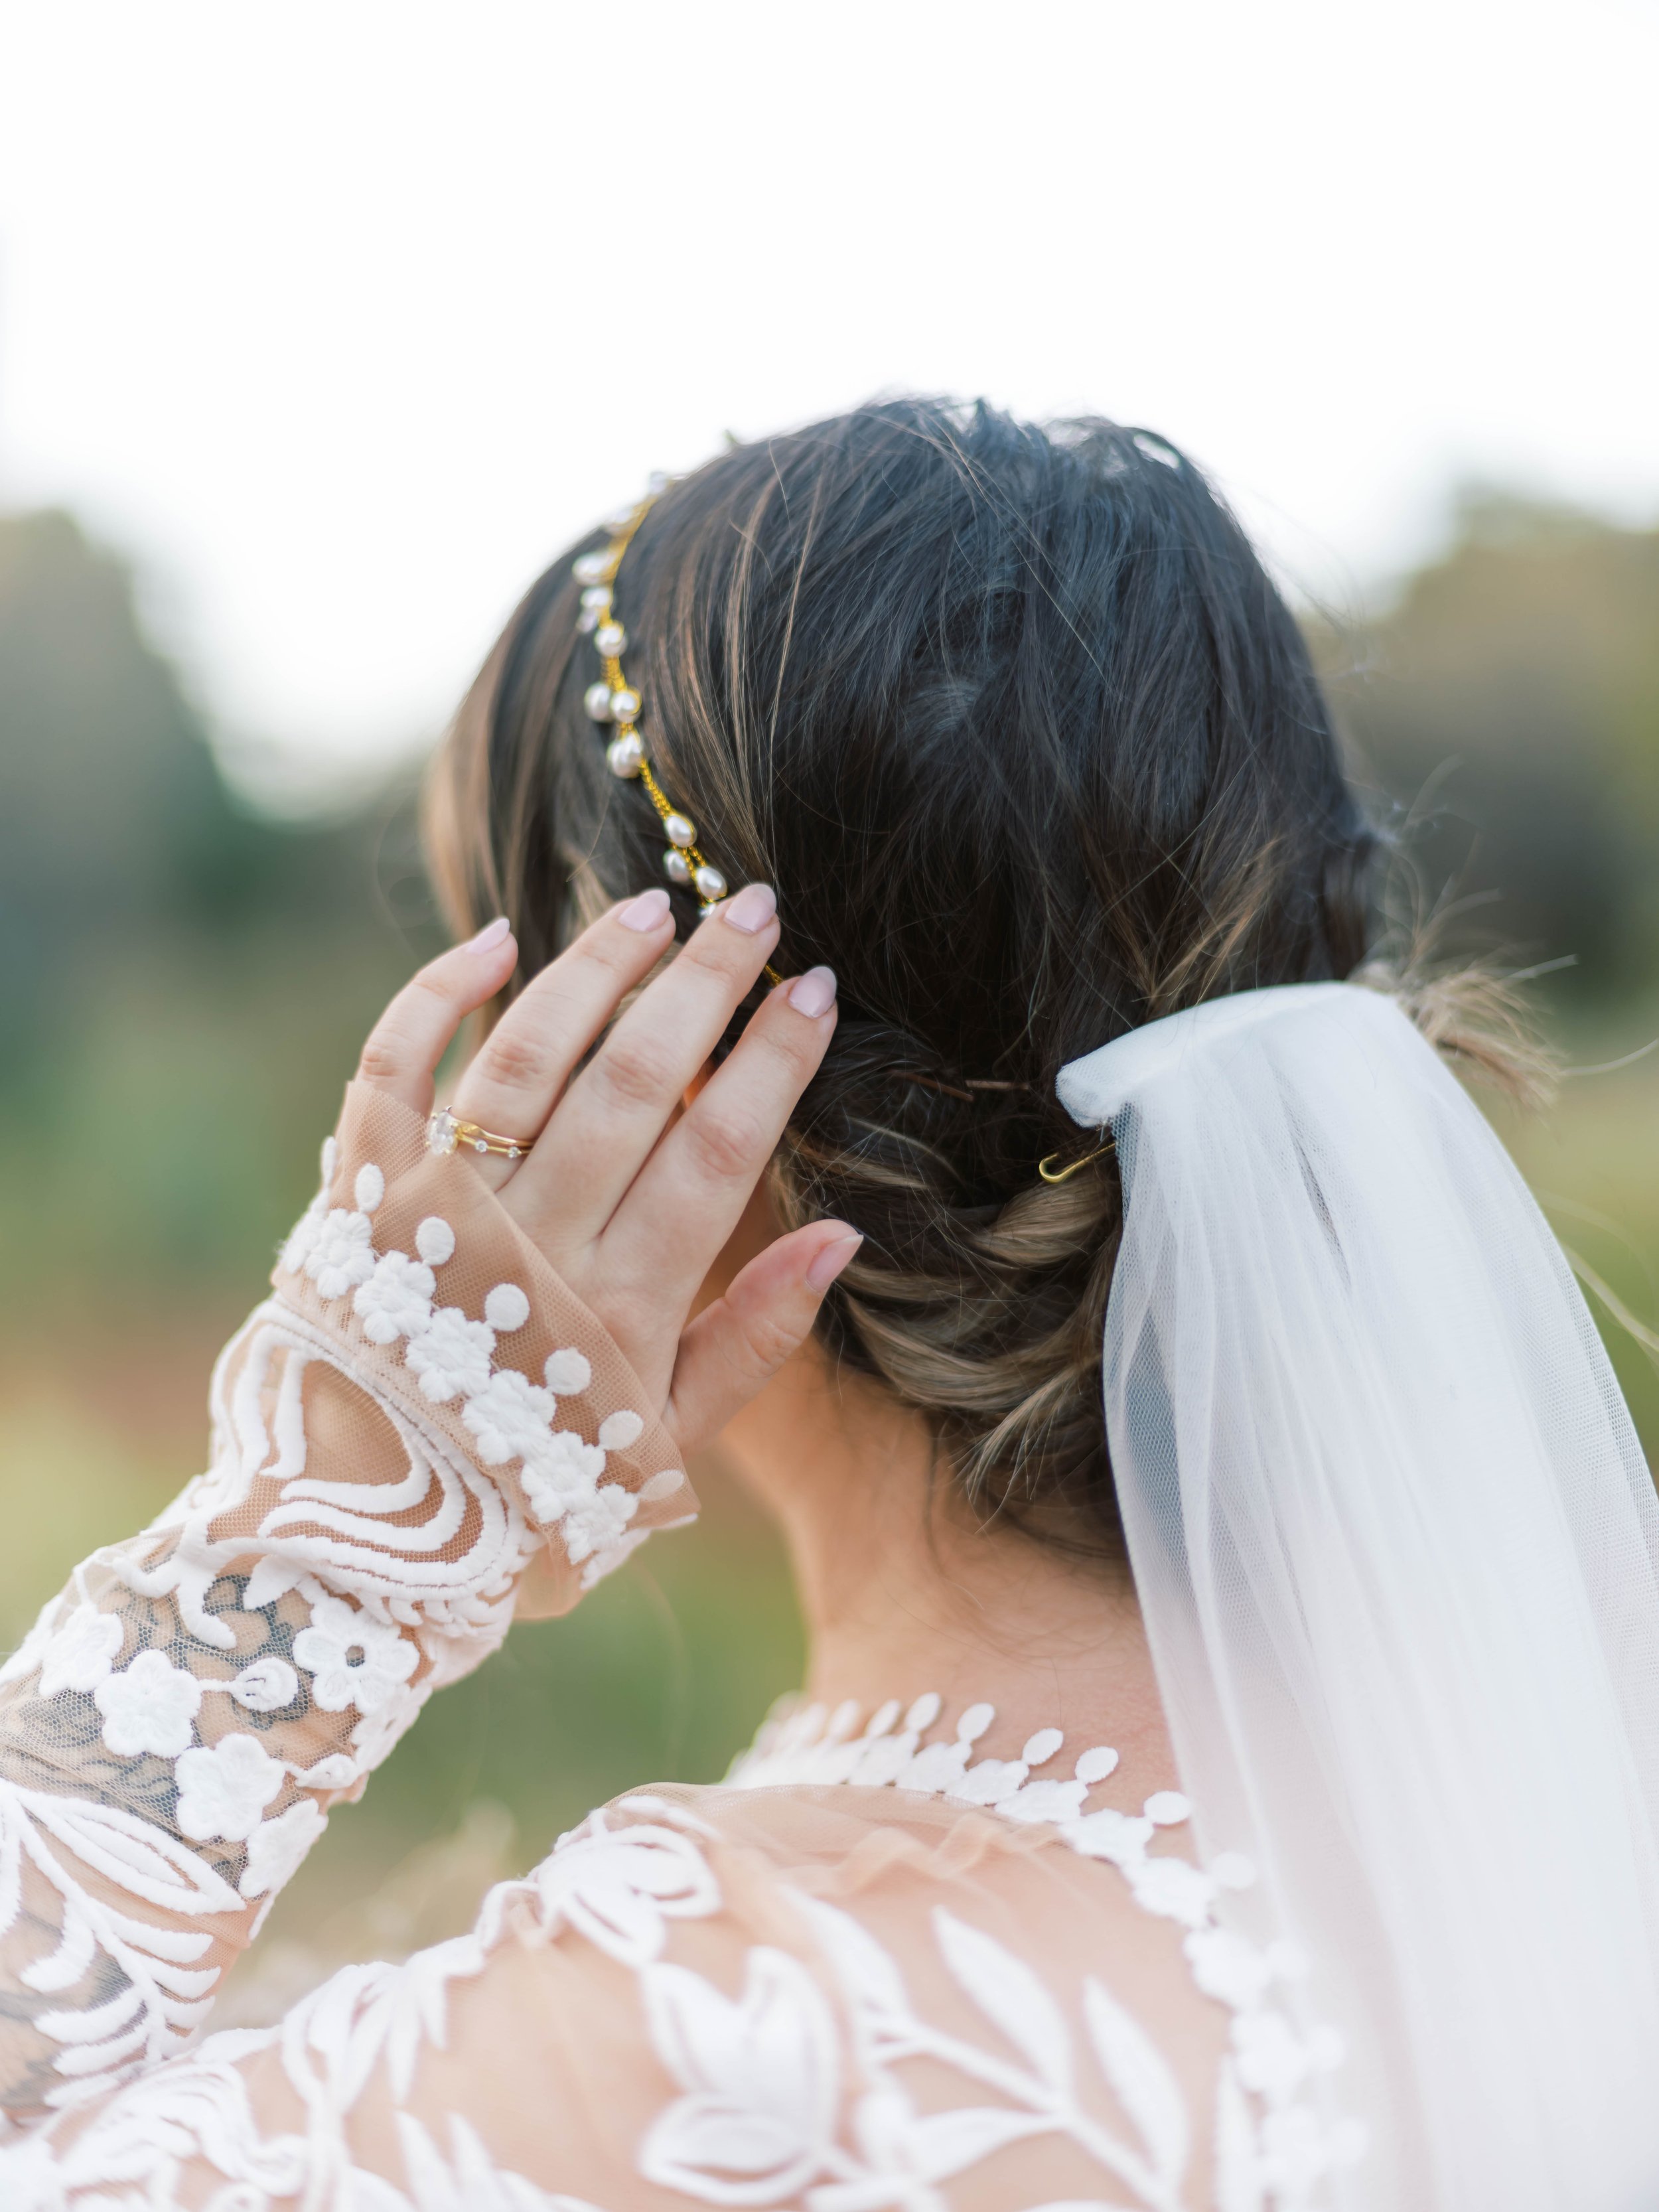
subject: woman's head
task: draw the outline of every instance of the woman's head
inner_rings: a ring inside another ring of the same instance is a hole
[[[1225,990],[1348,974],[1365,951],[1365,880],[1374,842],[1344,781],[1325,708],[1295,624],[1242,532],[1194,466],[1158,439],[1099,421],[1032,428],[988,409],[905,399],[727,452],[665,494],[628,550],[614,587],[653,763],[729,882],[771,881],[783,924],[778,964],[835,968],[842,1012],[826,1066],[802,1101],[775,1170],[775,1200],[787,1223],[833,1212],[866,1234],[821,1324],[830,1348],[928,1417],[953,1468],[986,1506],[1095,1529],[1109,1549],[1115,1526],[1099,1404],[1097,1347],[1121,1201],[1109,1158],[1049,1185],[1036,1164],[1089,1149],[1054,1097],[1059,1066],[1134,1024]],[[464,707],[436,791],[434,856],[458,920],[510,913],[532,974],[598,905],[663,878],[660,825],[641,786],[613,778],[582,696],[599,672],[567,556],[526,595]]]

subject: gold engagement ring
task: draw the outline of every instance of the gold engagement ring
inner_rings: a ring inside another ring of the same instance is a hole
[[[531,1149],[529,1142],[489,1132],[475,1123],[457,1118],[448,1109],[440,1109],[429,1115],[427,1125],[427,1146],[434,1156],[452,1154],[460,1146],[469,1147],[479,1154],[496,1153],[514,1160],[522,1157]]]

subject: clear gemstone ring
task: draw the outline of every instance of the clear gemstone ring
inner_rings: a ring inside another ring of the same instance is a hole
[[[531,1142],[489,1132],[475,1123],[457,1118],[448,1109],[439,1109],[428,1118],[426,1137],[428,1151],[434,1156],[450,1155],[461,1148],[469,1148],[480,1154],[495,1153],[516,1160],[529,1151]]]

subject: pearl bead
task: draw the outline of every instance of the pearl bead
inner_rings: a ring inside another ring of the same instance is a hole
[[[598,586],[605,582],[611,572],[611,556],[607,551],[592,551],[580,556],[574,564],[574,574],[578,580],[586,586]]]
[[[627,642],[625,630],[618,622],[606,622],[599,628],[595,635],[595,645],[599,653],[606,658],[616,658],[621,654]]]
[[[682,848],[690,848],[696,842],[696,834],[693,823],[684,813],[673,812],[664,817],[664,830],[672,844]]]
[[[585,707],[588,716],[595,721],[603,722],[610,720],[612,715],[611,695],[610,686],[603,680],[588,687],[585,695]]]
[[[601,621],[609,615],[611,603],[611,593],[608,585],[586,587],[580,596],[580,611],[578,620],[578,629],[583,634],[591,634]]]
[[[645,757],[643,744],[636,732],[629,730],[612,740],[607,748],[607,763],[613,775],[624,779],[637,777],[641,773]]]
[[[623,686],[610,695],[609,707],[611,718],[619,723],[631,722],[637,717],[641,710],[641,702],[639,692]]]
[[[671,882],[683,886],[690,884],[691,872],[690,864],[680,851],[671,848],[663,854],[664,871]]]
[[[647,481],[647,492],[652,498],[659,497],[668,489],[673,480],[670,475],[662,471],[653,471]]]
[[[726,897],[727,886],[725,878],[719,870],[707,864],[695,870],[693,882],[701,896],[712,903]]]

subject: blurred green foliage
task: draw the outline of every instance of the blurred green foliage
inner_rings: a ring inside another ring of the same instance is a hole
[[[0,1642],[12,1641],[81,1553],[138,1525],[198,1465],[210,1358],[261,1289],[274,1247],[313,1186],[316,1152],[367,1022],[440,935],[419,871],[409,788],[345,822],[302,826],[264,821],[234,799],[216,769],[203,716],[141,631],[128,573],[60,514],[0,519]],[[1465,496],[1449,548],[1370,619],[1315,632],[1345,729],[1430,898],[1444,880],[1468,901],[1464,942],[1507,939],[1530,960],[1577,959],[1549,1001],[1571,1060],[1592,1064],[1640,1047],[1659,1027],[1659,537],[1486,493]],[[592,1803],[644,1778],[714,1777],[800,1665],[799,1631],[777,1542],[714,1467],[697,1470],[708,1510],[698,1528],[649,1549],[562,1622],[521,1626],[480,1673],[439,1698],[358,1806],[339,1811],[229,1998],[229,2017],[264,2017],[339,1959],[405,1948],[465,1924],[483,1881],[527,1864]],[[1560,1231],[1645,1322],[1659,1315],[1659,1054],[1612,1075],[1570,1079],[1551,1115],[1504,1128]],[[1659,1384],[1646,1354],[1617,1331],[1609,1340],[1645,1437],[1659,1445]]]
[[[1468,488],[1457,500],[1454,538],[1444,556],[1412,574],[1394,602],[1367,622],[1316,629],[1316,649],[1364,779],[1378,791],[1430,892],[1449,883],[1469,905],[1462,943],[1499,943],[1537,961],[1571,958],[1577,969],[1571,988],[1551,998],[1571,1008],[1651,989],[1659,960],[1659,531],[1633,532],[1571,509],[1526,502],[1487,488]]]

